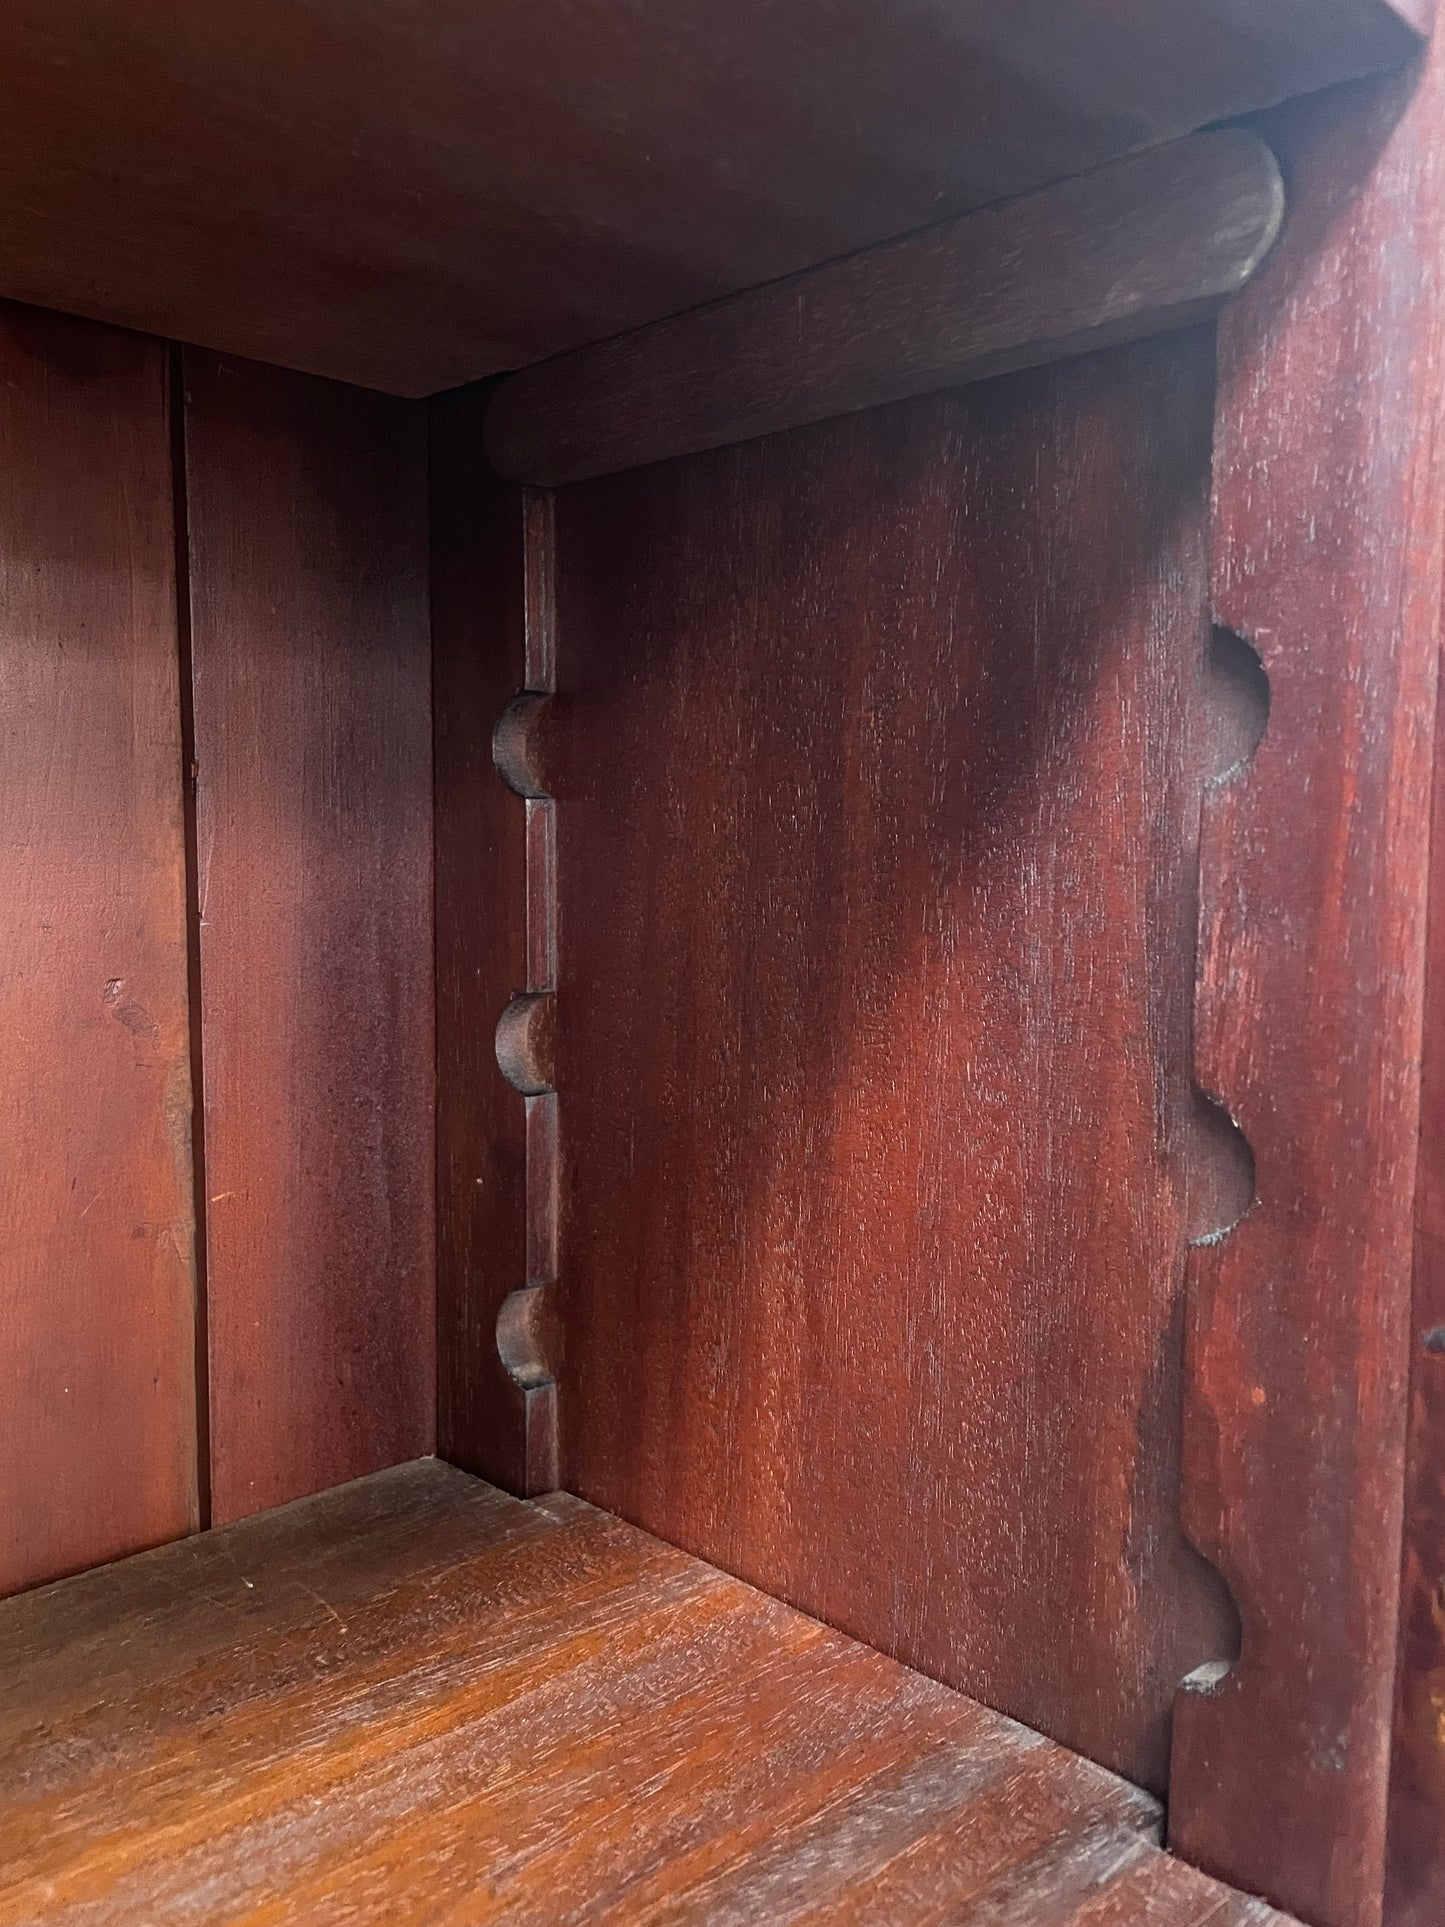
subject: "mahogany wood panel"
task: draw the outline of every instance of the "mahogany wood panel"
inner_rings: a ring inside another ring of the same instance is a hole
[[[160,344],[61,317],[6,306],[0,309],[0,805],[0,1204],[4,1225],[0,1295],[0,1591],[28,1585],[186,1532],[197,1524],[193,1223],[185,893],[175,560],[165,351]]]
[[[1387,1842],[1385,1918],[1388,1927],[1432,1927],[1445,1913],[1445,775],[1437,706],[1415,1227],[1410,1407],[1403,1535],[1404,1545]],[[1380,318],[1406,328],[1412,319],[1424,332],[1413,345],[1423,364],[1415,369],[1423,421],[1439,431],[1445,356],[1434,305],[1440,299],[1439,217],[1445,108],[1439,52],[1433,54],[1429,81],[1386,150],[1386,166],[1371,184],[1374,220],[1387,219],[1387,198],[1412,181],[1417,247],[1425,257],[1429,294],[1396,292],[1394,307],[1381,303]],[[1428,614],[1430,547],[1422,545],[1410,581],[1408,644],[1418,650]],[[1430,530],[1428,488],[1442,485],[1432,465],[1408,511]],[[1420,790],[1411,799],[1423,808]]]
[[[1409,58],[1419,0],[1192,0],[1192,4],[895,0],[508,0],[359,7],[339,0],[202,0],[182,12],[161,0],[11,0],[0,21],[6,111],[0,119],[0,292],[404,394],[424,394],[592,341],[1065,176],[1221,119]]]
[[[1229,1577],[1243,1620],[1241,1663],[1211,1694],[1186,1696],[1177,1714],[1169,1824],[1181,1853],[1325,1927],[1372,1927],[1381,1917],[1400,1554],[1432,751],[1442,568],[1442,399],[1445,305],[1441,253],[1445,89],[1436,52],[1420,87],[1366,88],[1283,112],[1265,129],[1286,173],[1290,219],[1277,252],[1221,325],[1212,548],[1214,615],[1253,644],[1270,682],[1269,722],[1250,765],[1210,799],[1203,853],[1197,1077],[1234,1115],[1253,1149],[1259,1203],[1228,1239],[1196,1254],[1187,1363],[1184,1519],[1198,1546]]]
[[[1283,1918],[1161,1853],[1153,1801],[1114,1776],[571,1498],[528,1506],[435,1462],[410,1466],[0,1608],[0,1921],[11,1923],[442,1921],[563,1927],[572,1922],[836,1923],[898,1927],[966,1920],[1034,1927],[1269,1927]]]
[[[431,1450],[434,1437],[434,1043],[430,703],[424,410],[357,390],[195,352],[185,360],[205,1117],[213,1510],[217,1523]]]
[[[542,1360],[532,1315],[538,1309],[528,1200],[538,1175],[539,1129],[547,1120],[505,1077],[498,1061],[498,1027],[515,998],[550,986],[537,978],[529,910],[529,877],[535,870],[528,801],[506,782],[493,761],[492,738],[518,694],[550,672],[528,647],[527,507],[523,491],[492,476],[482,455],[483,390],[464,390],[430,403],[432,616],[434,667],[438,1181],[437,1229],[438,1448],[445,1458],[521,1494],[545,1490],[556,1484],[556,1386]],[[517,1325],[510,1370],[499,1348],[499,1317]]]
[[[1284,194],[1275,160],[1255,134],[1232,128],[1203,134],[705,307],[526,370],[500,384],[487,415],[487,447],[498,470],[530,482],[559,485],[1044,363],[1205,318],[1247,281],[1278,232]]]
[[[1195,739],[1207,651],[1205,550],[1213,349],[1207,329],[558,491],[558,710],[552,754],[562,835],[556,1077],[566,1128],[562,1276],[564,1485],[1159,1789],[1166,1779],[1169,1707],[1184,1673],[1234,1652],[1234,1612],[1215,1576],[1184,1544],[1176,1519],[1183,1263],[1196,1130],[1189,1064],[1199,800]]]
[[[1391,1927],[1432,1927],[1445,1916],[1445,772],[1438,729],[1436,741],[1419,1165],[1417,1171],[1412,1374],[1401,1615],[1389,1821],[1386,1918]]]

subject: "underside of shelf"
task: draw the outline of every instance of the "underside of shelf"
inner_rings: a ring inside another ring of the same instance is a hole
[[[973,0],[790,0],[448,5],[442,0],[357,9],[332,0],[241,0],[226,9],[80,0],[13,0],[1,19],[0,294],[390,391],[422,395],[582,345],[1080,172],[1284,98],[1404,64],[1419,47],[1420,0],[1195,0],[1191,6],[1046,0],[1002,9]]]
[[[477,1921],[944,1922],[1263,1927],[1284,1917],[1215,1883],[1160,1850],[1157,1805],[1123,1780],[573,1498],[521,1502],[435,1461],[424,1461],[32,1593],[0,1606],[1,1921]]]

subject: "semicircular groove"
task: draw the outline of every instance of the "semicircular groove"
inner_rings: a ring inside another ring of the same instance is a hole
[[[1257,1202],[1255,1158],[1249,1140],[1227,1107],[1219,1100],[1196,1087],[1189,1144],[1186,1226],[1187,1242],[1192,1246],[1211,1246],[1229,1235]]]
[[[545,766],[545,722],[552,698],[546,692],[526,691],[511,699],[494,728],[492,747],[494,765],[509,787],[525,798],[543,799],[549,796]]]
[[[513,997],[498,1022],[495,1041],[496,1060],[502,1072],[515,1089],[527,1096],[537,1096],[554,1089],[554,998],[551,992],[521,993]]]
[[[1207,736],[1205,754],[1205,782],[1214,789],[1236,778],[1252,761],[1268,727],[1271,697],[1269,677],[1257,649],[1244,637],[1226,626],[1215,624],[1211,636],[1207,676]]]
[[[527,1389],[555,1381],[551,1358],[554,1347],[553,1314],[550,1283],[519,1287],[510,1292],[499,1309],[496,1324],[497,1352],[506,1370],[516,1383]]]

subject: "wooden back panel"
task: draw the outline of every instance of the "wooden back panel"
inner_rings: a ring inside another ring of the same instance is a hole
[[[424,411],[418,406],[202,354],[182,354],[163,343],[25,308],[0,310],[0,450],[10,482],[0,506],[0,795],[7,827],[0,873],[0,1184],[7,1226],[0,1290],[0,1592],[12,1591],[196,1529],[296,1496],[429,1451],[434,1440],[432,813]],[[187,829],[187,748],[193,749],[199,849]],[[194,1130],[194,1068],[204,1070],[207,1131]]]
[[[432,1450],[434,1439],[434,1134],[431,750],[424,415],[419,408],[352,388],[188,351],[186,435],[195,708],[202,1043],[204,1063],[213,1511],[218,1523]]]
[[[557,1076],[564,1125],[562,1483],[1157,1788],[1165,1781],[1170,1704],[1183,1674],[1234,1649],[1233,1604],[1178,1530],[1182,1288],[1194,1106],[1189,1059],[1200,794],[1195,738],[1207,653],[1205,544],[1214,346],[1206,330],[560,491],[557,497],[559,691],[552,764],[561,835]]]
[[[62,317],[6,308],[0,321],[0,809],[0,1213],[0,1593],[182,1534],[197,1521],[193,1218],[180,709],[166,360],[162,344]]]

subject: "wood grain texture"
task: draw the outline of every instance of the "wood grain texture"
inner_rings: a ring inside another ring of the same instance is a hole
[[[498,1027],[514,999],[551,988],[551,951],[530,897],[539,872],[535,803],[511,788],[494,760],[491,741],[518,694],[549,673],[528,595],[525,492],[493,476],[482,455],[483,391],[465,390],[430,403],[434,700],[438,1135],[437,1251],[438,1447],[444,1457],[519,1494],[548,1490],[556,1484],[556,1387],[543,1358],[541,1293],[555,1266],[555,1222],[539,1225],[533,1209],[548,1156],[555,1166],[554,1098],[522,1094],[504,1077],[497,1055]]]
[[[564,845],[555,1069],[567,1134],[563,1207],[564,1485],[1156,1788],[1166,1781],[1169,1705],[1185,1672],[1234,1651],[1233,1609],[1177,1528],[1177,1468],[1184,1243],[1195,1129],[1190,1054],[1199,797],[1196,736],[1207,646],[1205,548],[1213,346],[1206,329],[558,492],[559,712],[552,751]]]
[[[1163,8],[1154,0],[1033,0],[1003,8],[981,1],[737,0],[499,0],[359,8],[340,0],[212,0],[177,14],[161,0],[11,0],[0,26],[7,109],[0,127],[0,292],[403,394],[424,394],[594,341],[1349,76],[1401,64],[1419,44],[1400,7],[1373,0],[1204,0]]]
[[[0,1922],[13,1923],[441,1921],[551,1927],[586,1921],[913,1927],[954,1921],[1056,1927],[1282,1927],[1282,1918],[1162,1854],[1153,1801],[1115,1777],[572,1498],[525,1505],[434,1461],[398,1470],[0,1607]]]
[[[194,1249],[178,653],[167,387],[162,345],[56,316],[4,306],[0,315],[0,800],[0,1203],[6,1228],[0,1267],[0,1592],[28,1585],[184,1533],[196,1525],[197,1485],[194,1361]]]
[[[1176,1717],[1169,1827],[1181,1853],[1325,1927],[1372,1927],[1381,1917],[1400,1547],[1432,749],[1441,581],[1442,211],[1445,120],[1438,53],[1419,87],[1370,88],[1285,111],[1266,129],[1286,174],[1291,220],[1274,257],[1221,323],[1213,526],[1215,616],[1254,644],[1270,682],[1269,722],[1249,767],[1210,800],[1203,853],[1197,1074],[1237,1119],[1254,1152],[1259,1204],[1226,1240],[1196,1254],[1188,1358],[1184,1516],[1195,1541],[1229,1578],[1244,1620],[1241,1663],[1213,1693],[1185,1696]]]
[[[428,1451],[434,1439],[434,1068],[430,692],[424,411],[364,392],[195,352],[185,357],[204,1055],[213,1510],[217,1523]]]
[[[487,450],[500,472],[546,486],[573,482],[1021,369],[1201,320],[1243,286],[1273,242],[1283,212],[1283,190],[1275,160],[1256,134],[1232,128],[1203,134],[651,326],[526,370],[499,384],[486,417]]]
[[[1436,739],[1419,1163],[1417,1173],[1412,1335],[1413,1341],[1402,1591],[1390,1800],[1385,1918],[1390,1927],[1433,1927],[1445,1914],[1445,768],[1445,746],[1437,729]]]

